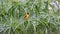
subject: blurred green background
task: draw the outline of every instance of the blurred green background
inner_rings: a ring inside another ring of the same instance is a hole
[[[0,0],[0,34],[60,34],[60,0]],[[30,13],[29,19],[28,20],[24,19],[24,16],[26,12]]]

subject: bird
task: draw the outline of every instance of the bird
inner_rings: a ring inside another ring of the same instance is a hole
[[[29,13],[25,13],[24,17],[27,21],[29,18],[30,14]]]

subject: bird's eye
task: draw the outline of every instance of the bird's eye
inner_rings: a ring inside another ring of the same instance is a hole
[[[28,15],[30,14],[28,13],[27,13]]]

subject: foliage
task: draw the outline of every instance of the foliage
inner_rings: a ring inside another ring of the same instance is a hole
[[[58,14],[60,14],[59,10],[60,12],[59,8],[58,10],[54,10],[54,9],[53,5],[49,4],[53,1],[51,0],[28,0],[24,2],[21,0],[22,1],[12,0],[0,0],[0,34],[60,34],[59,31],[60,33],[60,15]],[[30,14],[30,16],[28,20],[24,19],[24,16],[26,12],[29,12]],[[47,8],[49,7],[52,9]]]

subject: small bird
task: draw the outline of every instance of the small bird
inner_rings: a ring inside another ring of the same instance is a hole
[[[30,15],[29,13],[26,13],[24,16],[24,17],[27,21]]]

